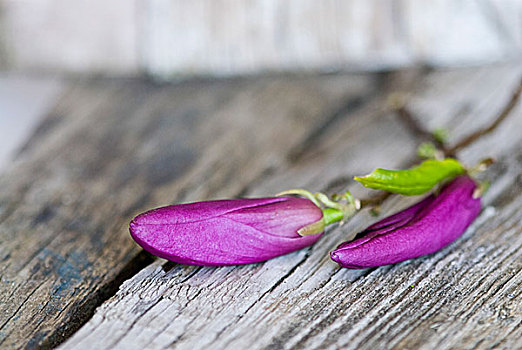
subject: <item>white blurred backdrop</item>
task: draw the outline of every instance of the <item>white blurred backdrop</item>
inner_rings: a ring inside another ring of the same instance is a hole
[[[289,71],[376,70],[419,64],[440,66],[471,65],[522,58],[522,0],[297,0],[293,1],[275,0],[68,0],[0,0],[0,60],[2,68],[14,70],[121,75],[151,74],[162,79],[176,78],[180,75],[229,75]]]

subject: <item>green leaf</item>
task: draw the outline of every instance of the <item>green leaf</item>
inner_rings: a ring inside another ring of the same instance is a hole
[[[354,177],[355,180],[360,182],[364,186],[368,188],[383,190],[394,193],[406,195],[419,195],[427,192],[440,182],[449,180],[465,172],[465,168],[456,160],[451,158],[447,158],[443,160],[426,160],[419,165],[406,170],[389,170],[378,168],[368,175],[363,177]]]

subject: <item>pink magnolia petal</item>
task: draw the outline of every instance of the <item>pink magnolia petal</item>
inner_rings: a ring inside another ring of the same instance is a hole
[[[473,198],[473,192],[476,186],[473,180],[467,176],[460,176],[445,187],[438,196],[430,196],[419,203],[399,213],[384,219],[365,230],[366,235],[358,239],[341,244],[338,248],[331,252],[331,258],[343,267],[350,268],[364,268],[390,264],[433,253],[443,248],[458,238],[478,215],[481,207],[480,198]]]
[[[215,266],[253,263],[263,261],[301,249],[314,243],[320,238],[321,234],[302,237],[296,233],[299,228],[322,219],[322,211],[308,199],[288,197],[211,201],[169,206],[149,211],[136,217],[130,224],[130,232],[135,241],[150,253],[175,262],[194,265]]]

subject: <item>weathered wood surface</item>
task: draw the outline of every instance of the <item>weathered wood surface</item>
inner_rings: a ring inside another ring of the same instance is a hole
[[[310,133],[336,117],[338,109],[348,109],[360,99],[372,95],[377,83],[376,77],[344,76],[263,78],[254,80],[191,82],[178,85],[156,86],[146,82],[118,80],[90,80],[71,83],[59,102],[25,145],[13,166],[0,176],[0,302],[0,348],[30,348],[54,346],[69,335],[90,317],[95,307],[112,294],[120,283],[151,261],[129,237],[127,227],[129,219],[139,211],[148,207],[182,200],[239,194],[249,185],[286,162],[286,154],[307,140]]]
[[[14,165],[0,177],[0,302],[0,348],[51,347],[74,333],[62,348],[267,348],[380,347],[413,348],[490,347],[502,341],[501,347],[514,348],[520,335],[521,233],[520,220],[521,127],[520,106],[499,130],[459,154],[469,163],[485,155],[495,155],[501,160],[487,173],[494,181],[486,200],[491,205],[462,239],[435,255],[391,266],[359,271],[341,270],[327,258],[330,250],[374,219],[363,211],[343,227],[331,229],[315,246],[265,263],[239,267],[201,268],[172,264],[160,259],[154,261],[131,242],[126,226],[132,215],[156,205],[207,198],[266,195],[291,187],[331,190],[345,189],[351,175],[369,172],[374,166],[399,166],[413,162],[417,140],[383,105],[390,91],[410,91],[412,109],[425,117],[424,124],[454,129],[452,140],[486,123],[507,99],[522,71],[522,66],[502,66],[490,68],[427,73],[411,72],[366,76],[340,75],[189,82],[177,85],[158,86],[139,81],[99,80],[74,82],[23,149]],[[394,197],[385,202],[384,213],[392,212],[412,201]],[[114,292],[122,281],[130,277],[117,292],[92,315],[94,308]],[[366,193],[351,183],[357,194]]]
[[[263,263],[238,267],[205,268],[176,265],[159,259],[122,285],[118,293],[99,308],[91,320],[63,345],[63,349],[115,348],[128,349],[150,348],[203,349],[261,349],[326,348],[369,349],[378,348],[413,349],[458,349],[519,348],[522,335],[521,293],[522,277],[522,167],[521,108],[520,104],[504,126],[459,154],[469,165],[488,154],[499,160],[484,176],[492,180],[492,186],[484,200],[486,209],[461,239],[436,254],[390,266],[363,270],[340,269],[329,260],[328,253],[337,245],[374,220],[367,212],[360,213],[344,226],[333,228],[313,247]],[[411,93],[411,109],[423,116],[422,123],[431,127],[442,126],[452,130],[451,142],[488,122],[508,99],[522,72],[522,66],[412,74],[393,74],[386,76],[379,92],[367,100],[356,111],[346,110],[290,153],[286,161],[251,184],[241,193],[245,195],[265,195],[290,187],[330,190],[345,189],[351,176],[369,171],[377,166],[400,166],[413,161],[418,139],[406,131],[397,118],[382,107],[388,92],[400,89]],[[393,212],[415,200],[393,197],[384,204],[383,214]]]

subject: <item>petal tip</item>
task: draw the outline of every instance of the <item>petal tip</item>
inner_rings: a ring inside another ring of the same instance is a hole
[[[136,241],[139,235],[139,233],[138,235],[140,224],[134,219],[130,221],[129,226],[129,230],[131,237]]]
[[[330,254],[331,259],[337,263],[340,264],[340,258],[337,252],[334,250],[335,251],[331,251]]]

